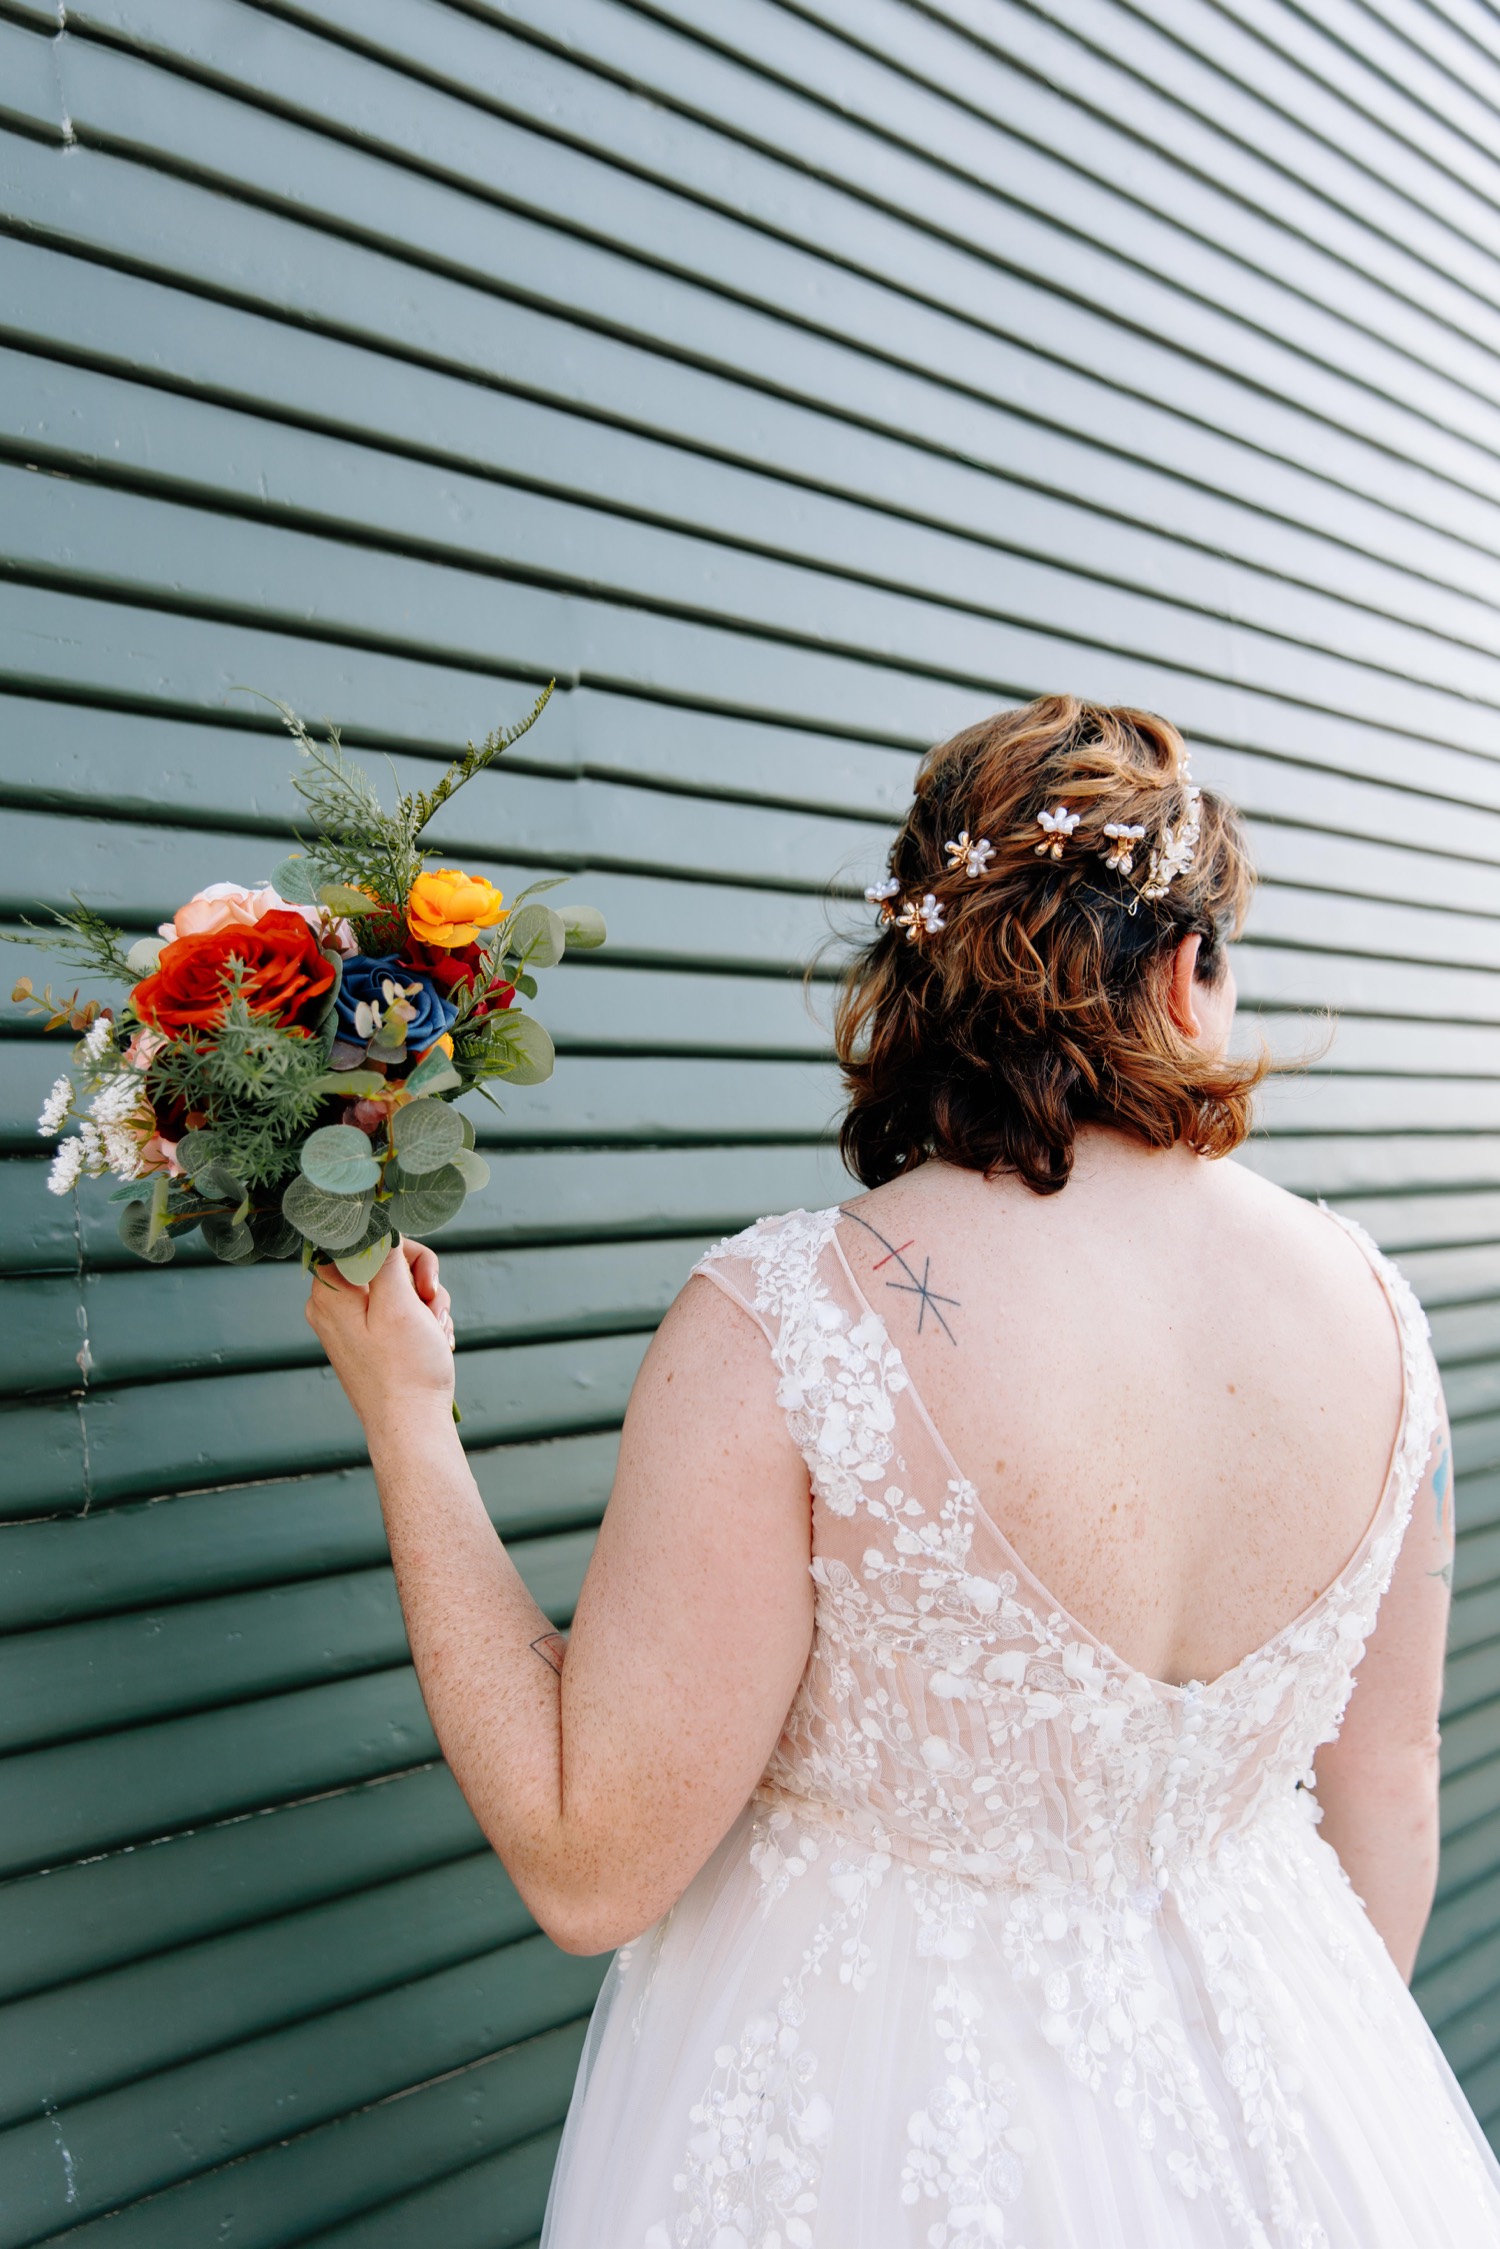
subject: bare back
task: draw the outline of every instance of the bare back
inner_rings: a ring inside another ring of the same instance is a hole
[[[1377,1510],[1401,1416],[1400,1341],[1381,1285],[1358,1246],[1324,1214],[1233,1163],[1205,1162],[1180,1148],[1155,1154],[1108,1131],[1084,1131],[1069,1186],[1052,1198],[938,1163],[845,1204],[838,1236],[859,1285],[886,1322],[926,1406],[987,1511],[1057,1600],[1130,1664],[1157,1680],[1215,1679],[1295,1617],[1339,1574]]]

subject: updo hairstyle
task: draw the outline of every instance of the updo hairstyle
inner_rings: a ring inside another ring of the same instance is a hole
[[[847,969],[836,1017],[836,1050],[850,1101],[839,1139],[846,1166],[871,1187],[936,1158],[989,1175],[1012,1171],[1040,1195],[1062,1190],[1071,1172],[1077,1128],[1088,1121],[1115,1127],[1158,1149],[1180,1141],[1208,1156],[1227,1154],[1249,1134],[1252,1092],[1271,1066],[1268,1057],[1209,1059],[1183,1039],[1168,1011],[1171,954],[1187,934],[1199,935],[1198,980],[1213,986],[1224,975],[1224,945],[1240,932],[1255,880],[1238,814],[1209,790],[1191,793],[1184,742],[1166,721],[1147,713],[1051,695],[983,721],[929,752],[918,771],[913,802],[890,853],[893,893],[882,906],[882,925]],[[1152,855],[1197,822],[1191,853],[1158,896],[1150,898]],[[1055,859],[1038,816],[1061,807],[1078,819]],[[980,868],[945,847],[959,839],[992,847]],[[1122,849],[1104,834],[1106,823],[1143,828],[1142,839]]]

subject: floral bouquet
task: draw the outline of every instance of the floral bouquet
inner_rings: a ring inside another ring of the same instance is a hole
[[[293,784],[310,814],[311,835],[258,889],[217,882],[190,899],[156,937],[132,945],[84,905],[55,916],[59,931],[38,936],[80,967],[131,986],[121,1013],[18,984],[14,997],[85,1034],[38,1119],[43,1135],[62,1134],[48,1184],[61,1195],[81,1177],[117,1177],[121,1240],[150,1263],[170,1261],[180,1238],[197,1230],[213,1255],[228,1264],[301,1256],[304,1266],[332,1263],[352,1282],[375,1275],[397,1237],[443,1226],[489,1177],[468,1119],[449,1103],[501,1080],[528,1086],[549,1077],[555,1055],[545,1028],[516,1002],[536,996],[535,972],[606,937],[602,917],[590,907],[560,914],[536,899],[565,877],[536,882],[509,907],[488,880],[427,864],[420,837],[437,810],[537,720],[550,687],[521,723],[468,748],[429,792],[400,796],[392,814],[332,730],[317,743],[294,713],[277,704],[302,756]]]

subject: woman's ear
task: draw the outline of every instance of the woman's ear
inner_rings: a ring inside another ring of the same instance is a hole
[[[1182,937],[1170,959],[1168,987],[1168,1009],[1175,1027],[1186,1039],[1195,1041],[1202,1037],[1203,1027],[1196,1003],[1195,982],[1201,939],[1197,931]]]

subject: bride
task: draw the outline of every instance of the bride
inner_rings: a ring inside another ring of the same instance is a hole
[[[1437,1716],[1453,1537],[1447,1426],[1422,1311],[1363,1231],[1221,1159],[1244,1140],[1265,1058],[1232,1053],[1229,961],[1252,879],[1235,814],[1189,780],[1181,739],[1158,718],[1054,697],[981,723],[927,757],[839,1009],[846,1163],[869,1190],[829,1209],[765,1219],[705,1256],[666,1317],[634,1387],[613,1492],[565,1651],[492,1531],[450,1420],[452,1324],[432,1253],[409,1243],[367,1290],[315,1285],[308,1313],[367,1431],[417,1670],[448,1763],[538,1923],[572,1953],[616,1951],[591,2026],[548,2206],[545,2249],[1477,2249],[1500,2242],[1500,2170],[1406,1987],[1435,1886]]]

